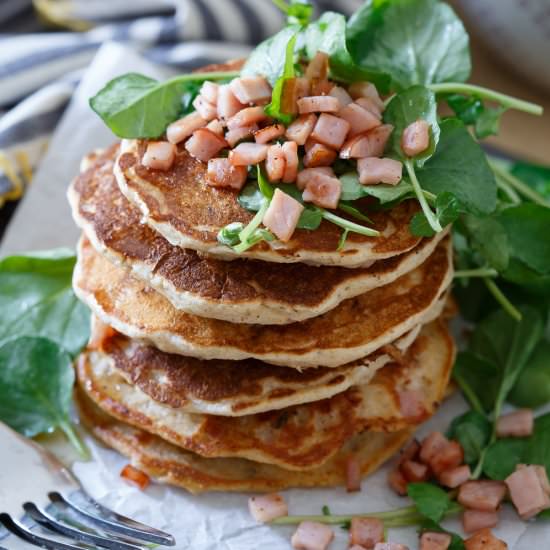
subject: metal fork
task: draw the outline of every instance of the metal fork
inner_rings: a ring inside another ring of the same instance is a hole
[[[175,539],[169,534],[158,530],[111,511],[94,500],[86,493],[76,479],[53,455],[37,444],[21,436],[0,421],[0,550],[15,550],[34,546],[54,550],[87,550],[97,548],[105,548],[113,550],[138,550],[151,545],[175,546]]]

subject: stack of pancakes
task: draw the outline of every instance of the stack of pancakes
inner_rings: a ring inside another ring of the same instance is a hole
[[[94,321],[92,339],[77,363],[77,399],[83,420],[98,438],[129,457],[134,465],[156,478],[195,492],[209,490],[271,490],[294,486],[324,486],[344,483],[351,460],[366,476],[405,443],[417,425],[431,415],[444,395],[453,361],[454,345],[442,319],[447,291],[452,278],[451,239],[445,234],[430,238],[413,237],[408,230],[410,219],[419,210],[414,200],[372,214],[373,225],[382,235],[374,239],[351,233],[343,249],[337,250],[341,229],[325,221],[317,231],[297,230],[289,243],[261,243],[240,256],[216,241],[219,229],[232,222],[247,223],[254,215],[240,207],[233,190],[212,188],[205,183],[205,165],[191,158],[182,147],[170,171],[151,171],[140,164],[146,144],[132,140],[86,158],[68,193],[74,217],[83,231],[74,278],[75,293],[91,308]]]

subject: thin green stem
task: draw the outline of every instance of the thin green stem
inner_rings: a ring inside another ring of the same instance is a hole
[[[428,88],[437,93],[453,93],[473,95],[477,97],[497,102],[504,107],[511,108],[531,114],[540,116],[543,112],[543,107],[534,103],[526,101],[479,86],[461,83],[441,83],[428,85]]]
[[[470,404],[473,410],[484,415],[486,415],[480,400],[464,378],[462,378],[456,371],[452,374],[455,381],[456,381],[464,395]]]
[[[550,208],[550,201],[546,200],[543,196],[519,179],[511,174],[497,163],[491,160],[490,159],[489,163],[494,173],[500,178],[507,183],[521,195],[542,206]]]
[[[417,178],[413,163],[410,159],[405,161],[405,165],[414,190],[423,211],[431,228],[436,232],[442,232],[442,227],[427,202],[423,191]]]
[[[486,267],[481,268],[465,270],[457,270],[454,274],[454,278],[464,278],[487,277],[497,277],[498,273],[495,269]]]
[[[521,321],[522,317],[521,313],[508,299],[498,287],[490,277],[484,277],[483,280],[486,286],[495,299],[501,306],[511,317],[517,321]]]
[[[288,14],[289,10],[289,7],[287,3],[283,0],[272,0],[272,3],[285,14]]]
[[[85,460],[89,460],[90,456],[89,450],[84,443],[80,438],[74,429],[74,428],[70,422],[64,422],[59,425],[61,429],[65,434],[69,441],[77,451],[81,458]]]
[[[189,73],[181,75],[178,75],[168,80],[166,83],[169,84],[177,82],[199,81],[214,80],[229,80],[237,77],[240,75],[240,71],[219,71],[217,72],[201,72]]]
[[[484,462],[488,446],[486,446],[482,451],[480,455],[480,457],[476,466],[472,473],[472,474],[470,479],[474,480],[478,479],[481,475],[483,471]],[[489,444],[493,443],[492,439]]]
[[[253,218],[245,228],[239,233],[239,237],[242,243],[247,243],[248,240],[253,233],[259,226],[262,222],[264,216],[269,206],[270,200],[264,199],[260,208],[257,212]],[[235,250],[238,249],[234,246]]]
[[[512,203],[516,204],[520,204],[522,201],[520,197],[517,193],[514,188],[499,175],[495,174],[496,178],[497,187],[505,193]]]
[[[340,227],[349,231],[367,236],[371,236],[376,237],[380,236],[380,232],[374,229],[363,226],[347,220],[328,211],[323,211],[322,217],[328,221]]]

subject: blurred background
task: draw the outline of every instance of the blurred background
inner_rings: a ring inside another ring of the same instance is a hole
[[[127,44],[153,62],[185,71],[210,63],[245,56],[252,46],[280,29],[284,22],[283,16],[270,0],[0,0],[0,239],[26,189],[32,184],[32,177],[48,145],[49,139],[70,100],[72,94],[100,45],[108,40]],[[535,117],[511,111],[503,117],[500,135],[487,140],[487,147],[497,153],[550,166],[550,1],[544,0],[449,0],[463,19],[472,39],[473,71],[471,82],[544,105],[544,117]],[[364,0],[312,0],[318,12],[331,9],[350,15]]]

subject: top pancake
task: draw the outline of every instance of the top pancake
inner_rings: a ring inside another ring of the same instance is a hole
[[[94,247],[111,261],[132,270],[133,274],[163,294],[176,308],[192,314],[239,323],[284,324],[314,317],[331,310],[344,300],[390,283],[425,261],[443,237],[444,232],[431,239],[424,239],[412,251],[384,260],[380,260],[365,268],[349,269],[334,267],[315,267],[300,263],[274,265],[268,262],[240,259],[229,262],[205,257],[195,251],[174,246],[147,225],[141,224],[141,212],[126,200],[118,188],[112,172],[117,146],[113,146],[105,152],[85,160],[83,172],[71,184],[68,194],[76,223],[82,228]]]
[[[342,229],[324,220],[318,229],[313,231],[297,229],[288,244],[277,241],[260,243],[242,254],[237,254],[232,248],[219,244],[216,237],[220,229],[233,222],[249,223],[254,214],[241,207],[237,201],[238,193],[234,190],[209,186],[206,182],[206,171],[207,165],[191,157],[181,143],[171,169],[164,171],[148,169],[140,163],[147,145],[147,141],[123,140],[120,154],[114,170],[120,189],[130,202],[139,208],[146,223],[160,233],[173,245],[204,252],[224,258],[247,257],[272,262],[286,263],[303,262],[318,265],[332,265],[355,268],[367,265],[373,261],[392,257],[408,251],[415,247],[421,239],[412,235],[409,230],[410,220],[420,210],[416,200],[405,201],[391,209],[369,213],[374,228],[381,232],[381,236],[373,237],[350,233],[342,250],[337,250]],[[363,206],[369,205],[369,199],[364,199]]]

